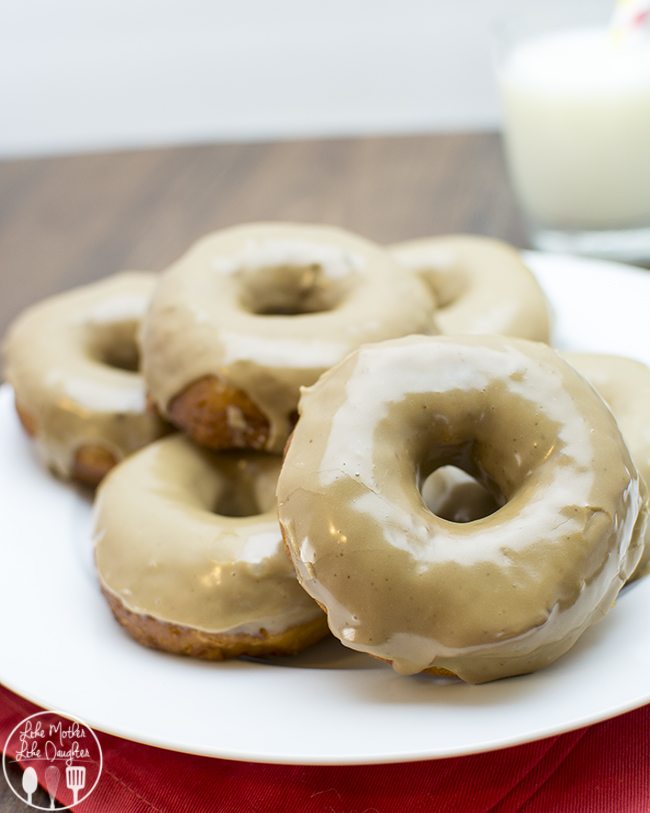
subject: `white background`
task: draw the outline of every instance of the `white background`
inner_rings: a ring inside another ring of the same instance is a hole
[[[496,17],[521,9],[524,0],[226,0],[3,0],[0,15],[0,156],[186,141],[477,128],[496,124],[498,111],[489,51],[489,30]],[[589,0],[591,4],[608,6],[604,0]]]

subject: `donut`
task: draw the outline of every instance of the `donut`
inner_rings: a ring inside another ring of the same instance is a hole
[[[478,683],[541,669],[566,652],[590,624],[603,617],[640,560],[648,497],[611,412],[589,384],[549,346],[524,340],[493,337],[411,337],[363,346],[302,393],[297,422],[278,481],[277,494],[281,529],[302,586],[327,611],[330,630],[347,646],[387,661],[400,673],[453,674],[468,682]],[[453,464],[475,477],[503,504],[494,514],[463,525],[435,517],[423,502],[419,486],[434,469]]]
[[[175,435],[159,440],[128,458],[113,470],[98,488],[94,524],[95,560],[101,588],[117,621],[138,643],[169,652],[213,660],[245,655],[293,654],[327,634],[325,615],[300,587],[284,549],[275,510],[274,492],[281,458],[248,452],[218,454],[196,447],[183,436]]]
[[[33,437],[43,462],[57,475],[93,486],[123,457],[161,436],[166,430],[164,422],[147,400],[144,381],[137,371],[139,362],[136,332],[153,290],[156,277],[152,273],[133,271],[116,274],[98,282],[51,297],[27,309],[11,326],[5,345],[6,377],[14,390],[17,413],[26,432]]]
[[[198,443],[214,449],[233,448],[281,451],[295,420],[300,386],[314,383],[319,376],[360,344],[415,333],[437,332],[434,323],[435,301],[427,286],[414,275],[406,275],[385,250],[343,230],[314,225],[252,224],[220,231],[203,238],[163,275],[142,328],[143,368],[148,388],[161,413]]]
[[[641,362],[630,358],[614,355],[568,352],[561,355],[592,384],[611,409],[641,476],[647,485],[650,485],[650,368]],[[650,570],[650,522],[646,530],[644,553],[638,568],[633,575],[634,578],[647,574]]]
[[[506,243],[486,237],[465,235],[453,235],[421,239],[400,243],[390,247],[391,253],[400,264],[427,281],[436,295],[438,306],[436,321],[442,334],[497,334],[548,342],[550,329],[548,304],[540,286],[525,264],[519,252]]]

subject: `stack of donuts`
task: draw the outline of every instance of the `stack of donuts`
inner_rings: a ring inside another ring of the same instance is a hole
[[[517,250],[495,240],[470,236],[438,237],[385,247],[330,226],[247,224],[205,236],[163,273],[126,272],[37,304],[17,319],[6,338],[6,376],[14,390],[17,414],[48,468],[61,477],[96,487],[94,545],[100,587],[117,621],[137,642],[170,652],[209,659],[296,653],[332,632],[344,645],[383,660],[403,674],[426,672],[478,683],[543,668],[567,651],[587,627],[610,610],[623,584],[648,570],[647,526],[650,443],[645,416],[650,405],[650,369],[628,358],[555,352],[549,345],[549,311],[544,295]]]

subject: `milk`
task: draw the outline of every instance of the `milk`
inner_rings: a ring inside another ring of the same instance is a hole
[[[640,40],[629,43],[616,42],[608,30],[584,29],[551,34],[516,45],[501,64],[499,75],[504,111],[504,128],[506,151],[515,188],[531,220],[543,228],[565,230],[636,229],[650,226],[650,42]]]

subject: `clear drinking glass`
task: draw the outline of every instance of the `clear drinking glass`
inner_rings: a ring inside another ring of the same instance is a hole
[[[497,75],[502,102],[504,147],[511,180],[527,221],[532,245],[542,249],[623,259],[650,260],[650,39],[641,32],[616,37],[608,27],[609,3],[547,0],[541,2],[523,2],[512,16],[495,27]]]

